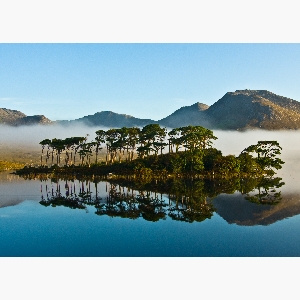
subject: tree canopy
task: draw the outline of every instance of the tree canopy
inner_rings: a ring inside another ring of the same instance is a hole
[[[51,156],[51,166],[60,165],[62,155],[65,162],[64,166],[76,166],[106,165],[109,169],[101,168],[105,171],[120,173],[135,173],[139,176],[151,177],[158,172],[163,175],[172,174],[178,176],[185,176],[184,174],[219,177],[252,176],[273,175],[275,171],[281,168],[284,162],[278,157],[281,153],[282,148],[277,141],[258,141],[256,145],[251,145],[243,150],[239,156],[231,155],[223,156],[221,151],[213,147],[213,141],[217,139],[212,130],[199,126],[188,126],[176,128],[169,131],[158,124],[149,124],[142,128],[132,127],[113,128],[106,130],[97,130],[94,141],[87,142],[88,135],[84,137],[74,137],[63,139],[45,139],[39,143],[42,147],[41,160],[41,166],[48,166]],[[106,152],[99,163],[99,152],[106,148]],[[80,159],[76,160],[76,154],[79,154]],[[46,159],[44,165],[43,160],[44,155]],[[56,163],[54,158],[56,155]]]

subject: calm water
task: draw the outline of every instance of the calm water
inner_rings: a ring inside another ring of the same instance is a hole
[[[27,180],[8,173],[0,173],[0,256],[7,257],[153,257],[229,257],[300,256],[300,198],[297,192],[289,193],[283,186],[275,191],[282,191],[281,200],[275,205],[252,203],[239,192],[231,194],[222,193],[215,197],[205,197],[193,202],[190,197],[179,195],[177,198],[173,195],[155,192],[143,192],[106,182],[93,183],[88,181],[68,180],[53,182],[49,180]],[[74,200],[66,202],[66,198]],[[76,195],[78,201],[74,201]]]

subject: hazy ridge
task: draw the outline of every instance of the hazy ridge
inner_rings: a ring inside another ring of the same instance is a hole
[[[11,126],[42,124],[42,125],[55,124],[66,125],[84,124],[88,126],[121,127],[130,127],[137,126],[141,127],[151,123],[159,123],[160,125],[172,128],[190,125],[198,125],[206,127],[210,129],[235,130],[243,130],[259,128],[269,130],[296,129],[300,129],[300,102],[286,97],[280,96],[266,90],[237,90],[234,92],[228,92],[220,99],[210,106],[198,102],[190,106],[185,106],[180,108],[170,115],[160,120],[144,119],[137,118],[129,115],[115,113],[111,111],[104,111],[73,120],[52,121],[43,115],[27,116],[23,113],[19,111],[0,108],[0,124],[13,125]]]

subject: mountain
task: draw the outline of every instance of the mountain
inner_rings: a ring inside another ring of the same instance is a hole
[[[0,108],[0,122],[1,124],[14,125],[16,121],[17,120],[27,116],[25,114],[21,112],[16,110],[12,110],[4,108]]]
[[[93,115],[85,116],[81,118],[69,121],[57,121],[58,124],[66,125],[83,124],[90,126],[102,126],[111,128],[116,127],[129,127],[140,126],[142,127],[148,124],[155,123],[159,122],[149,119],[142,119],[136,118],[132,116],[124,114],[119,114],[109,111],[101,111],[103,112],[98,112]]]
[[[206,117],[211,123],[212,128],[229,130],[257,128],[270,130],[287,129],[300,129],[300,102],[284,97],[280,96],[265,90],[236,90],[238,91],[226,93],[221,99],[216,102],[205,111]],[[200,119],[198,123],[202,123]]]
[[[197,125],[200,119],[203,124],[207,123],[209,126],[209,122],[206,118],[204,111],[208,109],[209,107],[208,105],[201,103],[198,102],[190,106],[186,106],[182,107],[167,117],[162,119],[158,121],[162,126],[171,127],[171,128],[183,126],[193,125]],[[177,125],[180,124],[180,126]]]
[[[46,124],[58,123],[64,126],[78,124],[85,124],[89,126],[118,127],[131,127],[135,126],[142,127],[148,124],[155,123],[172,128],[190,125],[199,125],[211,129],[233,130],[260,129],[270,130],[291,129],[300,129],[300,102],[286,97],[280,96],[266,90],[245,90],[229,91],[220,99],[211,106],[198,102],[190,106],[185,106],[180,108],[170,115],[162,119],[157,121],[149,119],[140,119],[129,115],[116,113],[109,111],[103,111],[77,119],[69,121],[65,120],[52,122],[44,116],[27,116],[21,112],[4,108],[0,109],[0,124],[17,125]]]
[[[17,120],[16,125],[30,125],[41,124],[43,125],[50,124],[54,123],[43,115],[35,115],[33,116],[28,116],[21,118]]]
[[[25,114],[21,112],[16,110],[12,110],[4,108],[0,108],[0,124],[4,124],[14,126],[26,125],[45,124],[51,124],[54,123],[43,115],[26,116]]]
[[[219,100],[209,107],[205,104],[197,103],[191,106],[183,107],[167,117],[158,121],[162,126],[179,127],[189,125],[198,125],[212,129],[235,130],[242,130],[258,128],[268,130],[291,129],[300,129],[300,102],[292,99],[280,96],[266,90],[237,90],[234,92],[228,92]]]

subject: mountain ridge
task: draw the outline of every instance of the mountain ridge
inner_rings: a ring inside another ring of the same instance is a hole
[[[93,126],[116,127],[123,127],[144,126],[151,123],[157,123],[159,122],[149,119],[144,119],[136,118],[130,115],[125,114],[121,114],[115,113],[111,111],[101,111],[103,112],[98,112],[93,115],[89,115],[78,119],[68,121],[64,120],[60,121],[55,121],[59,124],[66,125],[71,125],[75,123],[81,123],[85,124],[89,126]]]
[[[120,114],[110,111],[103,111],[77,119],[69,120],[51,121],[43,115],[35,116],[27,116],[23,113],[15,110],[0,108],[0,123],[14,126],[40,124],[60,124],[65,126],[76,124],[84,124],[88,126],[119,127],[131,127],[135,126],[140,127],[153,123],[172,128],[193,125],[199,125],[211,129],[231,130],[264,129],[269,130],[292,129],[300,129],[300,102],[286,97],[277,95],[267,90],[250,90],[246,89],[233,92],[228,92],[221,98],[210,106],[203,103],[197,102],[189,106],[184,106],[178,109],[168,116],[159,120],[145,119],[138,118],[125,114]]]

